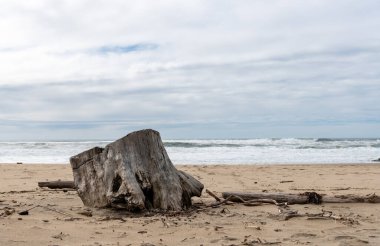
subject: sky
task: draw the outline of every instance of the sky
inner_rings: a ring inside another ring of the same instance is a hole
[[[164,139],[199,138],[321,137],[380,137],[380,1],[376,0],[309,0],[246,0],[226,1],[222,0],[146,1],[107,0],[13,1],[0,0],[0,141],[19,140],[55,140],[112,139],[121,137],[134,130],[149,128],[157,129]]]

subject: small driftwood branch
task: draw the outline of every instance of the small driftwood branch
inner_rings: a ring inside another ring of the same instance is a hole
[[[299,213],[297,212],[299,211],[288,208],[284,208],[286,209],[279,208],[279,213],[277,217],[281,220],[288,220],[295,217],[305,217],[309,220],[330,220],[339,221],[343,223],[356,224],[360,223],[358,221],[352,218],[343,216],[335,215],[332,211],[328,211],[322,210],[322,212],[320,213],[311,213],[313,214],[305,213]]]
[[[282,207],[286,207],[287,205],[287,203],[280,203],[272,199],[252,199],[247,201],[240,197],[235,195],[231,195],[229,196],[223,200],[219,199],[220,200],[208,206],[211,207],[217,207],[221,205],[231,203],[229,204],[236,202],[243,203],[243,205],[248,206],[259,206],[267,203],[276,205],[277,206]]]
[[[68,188],[69,189],[75,189],[74,181],[64,181],[59,180],[55,181],[50,181],[42,182],[38,182],[38,186],[41,187],[46,187],[52,189],[64,189]]]
[[[73,217],[70,214],[63,212],[60,211],[52,208],[50,208],[47,206],[40,205],[36,205],[28,209],[22,211],[17,214],[22,215],[28,215],[31,210],[36,208],[39,207],[55,212],[60,214],[63,215],[70,217]]]
[[[243,203],[243,205],[248,206],[259,206],[267,203],[276,205],[277,206],[287,206],[287,203],[280,203],[273,199],[255,199],[245,200],[239,196],[235,195],[231,195],[230,198],[231,201],[236,202]]]
[[[260,199],[266,199],[273,200],[279,203],[296,204],[303,204],[312,203],[316,204],[325,203],[380,203],[380,197],[374,194],[370,194],[365,196],[351,195],[337,195],[335,196],[321,195],[315,192],[306,192],[298,194],[284,193],[253,193],[231,192],[222,192],[223,199],[231,196],[231,201],[236,202],[241,202],[246,203],[247,201],[262,202]]]
[[[222,200],[212,192],[210,190],[206,189],[206,193],[207,193],[211,196],[217,201],[219,202]]]
[[[231,201],[233,197],[231,196],[228,197],[223,200],[221,200],[217,202],[213,203],[207,207],[217,207],[221,205],[225,204]]]

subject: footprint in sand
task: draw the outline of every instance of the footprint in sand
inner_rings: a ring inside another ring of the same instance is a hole
[[[353,246],[368,245],[369,243],[368,241],[359,239],[359,238],[353,236],[345,235],[335,236],[335,241],[340,241],[339,245],[342,246]]]

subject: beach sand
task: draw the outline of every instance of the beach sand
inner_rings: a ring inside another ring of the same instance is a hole
[[[271,245],[346,245],[380,245],[380,204],[352,204],[290,205],[300,213],[317,213],[323,210],[331,211],[335,216],[341,216],[345,220],[309,220],[305,217],[293,218],[285,221],[278,218],[278,208],[272,204],[250,207],[239,204],[227,205],[174,215],[132,214],[121,211],[114,211],[103,209],[91,209],[92,217],[84,215],[86,210],[75,191],[69,191],[42,189],[37,187],[37,181],[58,180],[73,180],[70,165],[30,165],[2,164],[0,168],[0,230],[0,245]],[[222,191],[283,192],[298,193],[308,191],[315,191],[319,193],[332,195],[347,194],[365,195],[371,193],[380,194],[380,165],[268,165],[264,166],[250,165],[217,165],[213,166],[193,165],[177,166],[178,169],[188,172],[201,181],[206,188],[221,196]],[[204,192],[201,198],[193,198],[195,204],[210,204],[216,200]],[[29,215],[18,215],[19,212],[37,205],[42,205],[29,211]]]

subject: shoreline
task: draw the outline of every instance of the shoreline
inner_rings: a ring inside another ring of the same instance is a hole
[[[0,216],[0,245],[145,245],[242,245],[259,239],[263,242],[279,242],[278,245],[380,245],[380,204],[357,203],[347,204],[332,204],[328,203],[320,205],[306,204],[289,206],[301,213],[319,213],[324,210],[347,219],[342,221],[332,220],[309,220],[305,218],[294,218],[284,221],[277,218],[278,210],[276,206],[270,204],[261,206],[249,207],[238,204],[229,205],[170,216],[163,214],[131,214],[126,212],[103,209],[86,208],[74,190],[70,191],[43,189],[37,187],[38,181],[65,180],[72,180],[72,173],[70,165],[44,164],[0,164],[0,214],[4,213],[5,209],[14,209],[13,214]],[[380,195],[380,165],[371,163],[371,165],[356,164],[280,165],[176,165],[177,168],[190,174],[203,183],[205,187],[221,197],[221,193],[227,191],[285,193],[300,193],[311,191],[331,195],[344,195],[348,194],[365,195],[375,193]],[[193,198],[193,204],[212,204],[215,200],[204,191],[200,198]],[[16,213],[37,205],[44,206],[33,209],[26,217]],[[82,214],[91,209],[91,217]]]
[[[323,163],[322,162],[314,163],[242,163],[238,164],[232,163],[181,163],[173,163],[174,166],[228,166],[286,166],[303,165],[307,166],[312,165],[322,166],[329,165],[380,165],[380,161],[374,161],[372,162],[364,162],[342,163],[331,163],[327,162]],[[6,162],[4,163],[0,163],[0,165],[70,165],[70,163],[10,163]]]

